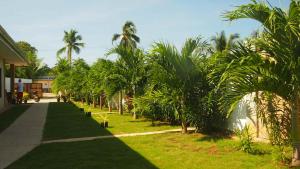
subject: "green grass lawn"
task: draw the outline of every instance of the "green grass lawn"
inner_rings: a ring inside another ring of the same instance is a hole
[[[113,138],[99,140],[67,143],[57,143],[41,145],[15,163],[8,167],[8,169],[63,169],[120,169],[154,169],[158,168],[167,169],[223,169],[257,168],[264,169],[287,168],[272,161],[271,148],[268,144],[257,144],[258,147],[266,152],[264,155],[252,155],[239,151],[235,148],[237,141],[229,139],[225,139],[213,138],[199,134],[193,134],[185,135],[178,133],[172,133],[168,134],[128,137],[119,139]]]
[[[272,148],[269,144],[257,143],[254,145],[265,153],[261,155],[254,155],[245,153],[237,149],[238,142],[236,140],[214,137],[198,134],[191,134],[169,133],[164,134],[141,136],[117,138],[111,138],[89,141],[85,141],[65,143],[60,143],[44,144],[39,146],[8,167],[8,169],[89,169],[156,169],[160,168],[165,169],[219,169],[228,168],[232,169],[249,168],[274,169],[279,168],[288,168],[273,162],[271,152]],[[97,119],[85,117],[83,113],[76,107],[71,104],[59,103],[50,103],[44,134],[44,140],[100,135],[107,135],[113,133],[125,133],[168,129],[168,126],[151,126],[151,122],[144,119],[133,121],[130,115],[109,114],[109,123],[111,127],[107,129],[101,128]]]
[[[15,105],[4,112],[0,114],[0,134],[3,131],[8,127],[23,113],[31,106],[28,104],[23,104],[21,105]]]
[[[156,122],[154,126],[152,125],[151,121],[143,118],[135,120],[133,120],[130,114],[118,115],[120,114],[107,114],[106,109],[101,112],[102,117],[103,116],[107,115],[109,123],[109,128],[105,129],[100,127],[100,123],[104,120],[100,116],[92,113],[92,118],[86,117],[83,112],[80,111],[78,107],[71,105],[73,104],[59,103],[50,103],[48,110],[47,118],[44,131],[43,139],[46,140],[61,139],[66,138],[83,137],[103,135],[119,134],[126,133],[142,132],[153,131],[157,131],[177,128],[181,128],[178,126],[171,126],[167,124]],[[98,109],[91,109],[92,112],[100,112],[99,107]]]

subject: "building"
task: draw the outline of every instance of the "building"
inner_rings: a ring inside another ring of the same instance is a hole
[[[238,130],[242,130],[247,125],[249,126],[251,131],[250,131],[252,136],[257,139],[267,140],[268,139],[268,135],[267,130],[262,121],[257,113],[257,106],[254,100],[255,98],[255,93],[251,93],[243,97],[239,102],[235,109],[230,115],[228,121],[228,129],[232,131]]]
[[[7,91],[11,91],[11,83],[10,85],[11,81],[10,77],[6,77],[5,80],[5,90]],[[32,79],[17,78],[16,76],[15,81],[15,86],[17,84],[19,79],[21,79],[22,83],[27,84],[31,84],[32,83]]]
[[[10,79],[12,83],[9,84],[14,85],[15,79],[15,67],[18,66],[27,66],[28,64],[27,59],[26,61],[25,56],[21,50],[19,49],[14,41],[8,34],[0,24],[0,109],[3,109],[8,102],[7,101],[12,99],[12,97],[14,94],[13,86],[10,87],[11,91],[6,91],[5,88],[5,65],[9,65],[10,70],[9,68]]]
[[[32,83],[41,83],[42,85],[43,94],[44,93],[51,93],[52,91],[51,89],[53,81],[55,77],[53,76],[41,76],[36,78],[34,78]]]

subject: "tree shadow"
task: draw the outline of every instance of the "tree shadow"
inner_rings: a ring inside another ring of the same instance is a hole
[[[168,122],[154,121],[156,122],[153,122],[149,125],[146,127],[158,127],[164,126],[168,126],[172,125]]]
[[[108,169],[118,168],[127,169],[159,169],[156,166],[121,140],[114,137],[115,138],[110,138],[88,141],[84,141],[64,143],[59,143],[43,144],[39,146],[8,167],[8,169],[20,168],[41,169],[39,168],[52,169],[64,169],[68,168],[85,169],[87,168],[92,169],[101,169],[99,168]],[[92,118],[84,116],[86,115],[82,112],[75,105],[66,103],[50,103],[45,127],[44,136],[44,140],[85,137],[104,135],[113,135],[109,131],[104,128],[102,128],[98,122]]]
[[[199,142],[203,141],[212,142],[216,142],[221,141],[225,139],[231,139],[231,135],[228,133],[225,134],[221,133],[212,133],[214,134],[206,135],[205,135],[197,140],[197,141],[201,141]]]
[[[144,122],[151,122],[151,120],[145,119],[142,119],[138,120],[130,120],[129,122],[135,123]]]

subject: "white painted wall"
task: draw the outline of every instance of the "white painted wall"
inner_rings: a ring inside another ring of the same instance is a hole
[[[5,79],[5,88],[7,92],[10,92],[10,79],[11,78],[7,77]],[[22,82],[23,83],[32,83],[32,79],[25,79],[21,78]],[[18,83],[18,81],[20,78],[15,78],[15,83]]]
[[[252,118],[256,116],[256,105],[254,100],[255,96],[255,93],[254,93],[244,96],[243,98],[239,103],[235,110],[233,111],[228,120],[228,126],[229,130],[233,131],[237,129],[241,130],[242,129],[247,125],[250,124],[255,124],[257,120]]]

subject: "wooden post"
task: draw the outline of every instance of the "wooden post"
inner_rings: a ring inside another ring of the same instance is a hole
[[[11,98],[11,104],[15,98],[15,91],[14,87],[15,81],[15,66],[14,64],[10,64],[10,90],[11,96],[10,100]]]

